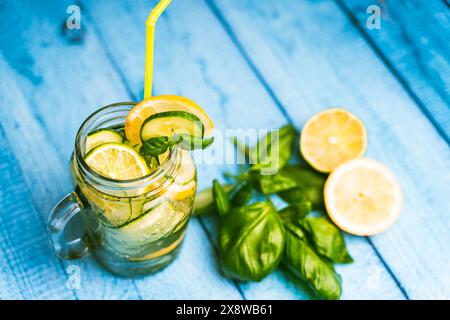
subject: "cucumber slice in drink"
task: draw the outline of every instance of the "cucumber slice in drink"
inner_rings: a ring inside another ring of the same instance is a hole
[[[96,147],[103,144],[110,143],[122,143],[124,139],[124,137],[119,133],[111,129],[100,129],[95,131],[88,134],[85,143],[85,154],[92,150]]]
[[[131,215],[131,219],[129,220],[135,219],[139,217],[143,214],[144,200],[140,199],[130,199],[130,205]]]
[[[185,150],[181,150],[181,155],[180,153],[181,158],[179,171],[177,173],[174,179],[174,183],[181,185],[185,185],[191,182],[195,179],[196,175],[196,168],[190,153],[189,152]]]
[[[161,197],[157,197],[153,199],[144,203],[143,206],[142,211],[146,213],[148,212],[159,205],[165,199]]]
[[[175,208],[168,200],[159,204],[155,207],[146,212],[140,217],[131,221],[120,228],[112,229],[105,233],[105,240],[108,246],[118,253],[129,256],[139,255],[146,250],[145,246],[163,238],[173,231],[179,223],[183,219],[184,215]]]
[[[80,188],[81,192],[88,202],[94,211],[101,215],[100,220],[105,224],[112,227],[116,227],[124,224],[129,221],[132,217],[132,207],[129,201],[123,199],[119,200],[112,197],[107,196],[83,184]]]
[[[165,194],[166,197],[172,201],[181,201],[188,198],[192,198],[193,200],[194,194],[195,194],[197,185],[195,180],[192,180],[192,181],[186,184],[182,185],[176,183],[172,183]]]
[[[175,134],[186,134],[194,136],[203,136],[205,129],[200,119],[196,116],[190,113],[183,111],[168,111],[166,112],[156,113],[147,118],[142,125],[140,135],[141,141],[145,141],[153,137],[164,136],[171,137]]]

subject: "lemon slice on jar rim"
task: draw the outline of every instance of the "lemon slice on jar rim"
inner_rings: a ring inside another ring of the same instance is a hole
[[[202,132],[207,136],[213,127],[213,124],[211,120],[204,110],[193,101],[184,97],[173,95],[162,95],[151,97],[140,102],[129,112],[125,122],[125,132],[127,140],[128,140],[132,146],[141,143],[141,130],[145,121],[158,114],[165,113],[169,113],[165,122],[162,122],[162,126],[165,126],[164,131],[170,130],[171,126],[191,126],[186,124],[190,118],[198,119],[203,127]],[[179,122],[183,122],[178,124],[174,116],[173,112],[180,112]],[[183,117],[183,113],[192,115],[192,117]],[[150,127],[155,128],[156,124],[154,122]]]

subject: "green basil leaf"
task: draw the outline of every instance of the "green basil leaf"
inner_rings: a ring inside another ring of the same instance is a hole
[[[193,215],[199,216],[213,213],[218,212],[214,200],[213,191],[212,187],[203,190],[196,195],[194,202],[194,206]],[[233,188],[233,186],[229,184],[226,184],[221,186],[228,194]]]
[[[311,204],[309,201],[302,201],[288,206],[281,210],[279,213],[283,221],[290,221],[294,223],[298,223],[310,213],[312,209]]]
[[[252,199],[254,192],[254,190],[252,184],[248,181],[244,181],[236,186],[230,193],[231,193],[231,197],[230,203],[231,201],[231,207],[239,207],[244,206]]]
[[[224,216],[226,214],[230,211],[230,204],[227,192],[225,190],[216,178],[213,182],[213,196],[216,207],[218,212],[220,216]]]
[[[279,173],[272,175],[260,175],[258,176],[261,192],[265,194],[270,194],[284,191],[292,189],[297,187],[297,183],[294,179],[281,171]]]
[[[341,284],[341,278],[334,270],[332,264],[325,260],[315,253],[314,249],[309,243],[301,228],[292,222],[287,222],[284,224],[285,230],[285,252],[283,261],[296,277],[305,281],[318,296],[325,299],[339,299],[342,291]]]
[[[252,166],[249,170],[255,170],[263,172],[262,170],[270,171],[272,174],[277,172],[286,165],[292,154],[294,147],[296,132],[295,128],[291,125],[287,125],[279,129],[278,134],[278,139],[273,139],[271,131],[265,136],[260,139],[255,147],[251,148],[249,152],[250,158],[255,157],[256,154],[257,163]]]
[[[323,194],[323,190],[326,179],[326,177],[309,169],[301,167],[297,165],[289,165],[282,169],[281,173],[289,177],[297,183],[297,187],[292,189],[279,192],[279,196],[288,203],[295,203],[304,200],[310,201],[314,209],[321,209],[324,207]]]
[[[179,140],[178,145],[182,148],[189,151],[200,149],[204,149],[211,145],[214,141],[214,137],[208,138],[201,137],[184,134],[174,136],[178,142]]]
[[[300,222],[302,228],[307,234],[319,254],[328,258],[332,261],[338,263],[350,263],[354,261],[347,250],[344,238],[339,229],[324,216],[321,217],[307,217]]]
[[[295,204],[295,203],[308,200],[304,193],[300,187],[296,187],[291,189],[278,192],[279,197],[289,204]]]
[[[142,156],[147,157],[155,157],[162,154],[166,152],[170,144],[171,144],[169,138],[165,136],[160,136],[162,137],[154,137],[149,139],[145,141],[144,142],[139,151]]]
[[[235,209],[227,215],[221,219],[219,231],[219,246],[222,264],[225,275],[232,278],[244,281],[251,280],[259,281],[273,271],[278,265],[281,259],[284,247],[284,235],[282,222],[271,202],[256,202],[254,204]]]

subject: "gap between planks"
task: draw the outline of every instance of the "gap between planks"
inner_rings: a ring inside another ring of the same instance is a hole
[[[424,103],[417,95],[414,90],[387,57],[377,45],[374,40],[372,40],[365,30],[361,26],[358,20],[355,16],[342,0],[334,0],[337,5],[350,22],[352,26],[356,29],[361,36],[375,54],[383,63],[389,71],[399,83],[418,108],[432,124],[441,138],[445,140],[448,145],[450,145],[450,138],[430,111],[426,107]]]
[[[113,68],[119,76],[125,88],[131,99],[136,102],[139,100],[133,92],[122,70],[113,55],[111,50],[103,36],[98,26],[92,16],[89,10],[84,5],[84,10],[88,18],[89,23],[93,26],[94,32],[108,60],[111,64]],[[219,253],[219,251],[216,243],[213,241],[212,236],[209,231],[206,227],[202,218],[201,217],[197,217],[201,227],[217,253]],[[236,280],[232,280],[233,283],[243,300],[247,300],[244,294]],[[136,290],[138,294],[139,299],[142,300],[142,295],[135,281],[133,280],[133,285]]]
[[[207,6],[218,20],[221,25],[248,65],[257,78],[273,100],[287,121],[292,124],[293,120],[288,114],[285,107],[272,89],[270,85],[260,72],[239,40],[233,29],[224,16],[221,14],[219,9],[216,5],[213,0],[204,0]],[[405,299],[409,300],[409,296],[401,283],[376,247],[372,242],[369,237],[365,237],[367,241],[382,264],[395,283],[398,288],[401,292]],[[438,131],[438,127],[433,123],[435,127]],[[423,111],[425,109],[419,108]],[[416,100],[413,101],[417,104]],[[441,131],[440,134],[442,136]]]

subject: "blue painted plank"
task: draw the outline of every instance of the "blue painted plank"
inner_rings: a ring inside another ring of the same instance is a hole
[[[0,299],[72,299],[76,297],[73,291],[66,287],[66,278],[65,271],[61,264],[50,251],[44,226],[34,206],[30,192],[26,184],[20,167],[7,141],[4,129],[0,124],[0,170],[1,174],[0,187],[0,259],[1,266],[0,279]]]
[[[348,16],[357,21],[357,27],[388,65],[392,71],[403,84],[410,94],[435,124],[446,140],[450,143],[450,27],[450,11],[447,4],[442,1],[422,1],[418,0],[406,1],[379,1],[375,2],[381,8],[381,29],[373,29],[369,30],[366,26],[366,21],[369,16],[366,12],[368,6],[375,3],[369,0],[347,0],[345,1],[338,1]]]
[[[71,1],[41,1],[38,7],[29,3],[7,4],[0,13],[1,27],[8,31],[3,34],[0,48],[2,56],[0,67],[3,80],[0,85],[0,96],[2,100],[1,121],[24,173],[26,182],[32,191],[32,196],[44,222],[49,210],[59,197],[70,189],[69,166],[68,162],[76,131],[85,117],[100,106],[117,101],[130,100],[129,92],[102,49],[93,29],[82,10],[82,32],[79,40],[61,29],[66,17],[66,9]],[[184,251],[199,253],[193,256],[186,254],[181,255],[171,268],[164,270],[165,280],[170,279],[179,290],[168,290],[168,283],[155,277],[149,277],[139,285],[159,294],[147,295],[138,289],[136,280],[129,280],[113,276],[99,267],[90,258],[75,263],[81,268],[81,289],[76,291],[80,299],[101,299],[174,298],[186,297],[193,290],[193,297],[202,294],[209,297],[240,299],[240,295],[233,283],[222,278],[217,274],[214,260],[210,252],[212,248],[199,224],[194,222],[190,225]],[[199,279],[208,279],[208,287],[201,283]],[[181,270],[187,271],[183,277],[179,277]],[[34,276],[39,277],[38,271]]]
[[[368,45],[335,3],[328,1],[281,1],[251,0],[243,2],[217,0],[208,2],[259,77],[266,87],[274,93],[274,97],[297,125],[301,125],[316,112],[330,106],[345,106],[357,114],[366,124],[369,134],[368,156],[379,160],[389,166],[398,177],[404,193],[404,209],[399,221],[387,232],[368,239],[392,273],[405,296],[414,299],[438,298],[443,299],[450,297],[450,275],[447,270],[450,263],[450,232],[450,202],[442,200],[442,196],[450,193],[450,151],[446,143],[418,107]],[[367,265],[358,271],[368,275],[377,269]],[[344,279],[352,280],[352,275],[344,275]],[[378,281],[382,288],[385,282]],[[355,237],[347,237],[356,242]]]
[[[29,104],[17,83],[26,84],[18,78],[12,69],[7,66],[3,59],[0,59],[0,72],[7,81],[0,82],[0,104],[5,107],[0,108],[0,116],[7,140],[11,143],[11,147],[24,174],[24,178],[31,191],[31,197],[40,216],[40,224],[45,225],[49,212],[59,199],[71,191],[71,184],[68,159],[63,160],[49,138],[49,134],[36,119],[36,115],[31,111],[36,109]],[[118,278],[111,277],[106,271],[93,264],[93,258],[77,261],[64,262],[64,269],[74,266],[79,267],[81,289],[75,292],[80,299],[138,299],[139,295],[134,286],[128,281]],[[42,237],[47,237],[46,229],[41,229]],[[40,269],[36,272],[35,277],[42,277]],[[33,268],[33,260],[26,265]],[[55,254],[51,253],[51,258],[55,258]]]
[[[196,1],[174,1],[158,22],[155,63],[155,93],[175,93],[191,97],[207,110],[219,129],[236,128],[276,128],[287,122],[276,103],[266,91],[212,13],[204,3]],[[86,7],[107,45],[108,51],[136,96],[142,97],[145,35],[143,27],[151,4],[146,1],[136,1],[132,3],[120,1],[99,2],[95,1],[85,1]],[[355,264],[340,267],[344,284],[344,298],[382,298],[401,299],[402,295],[366,240],[357,238],[349,238],[350,251],[356,258]],[[303,289],[292,283],[283,272],[276,272],[259,283],[239,284],[247,299],[304,299],[308,297]],[[219,177],[224,170],[230,170],[235,168],[229,165],[204,165],[199,165],[200,188],[208,186],[213,178]],[[213,222],[208,219],[202,219],[209,231],[213,240],[217,237]],[[378,286],[372,284],[379,282],[384,285]]]

